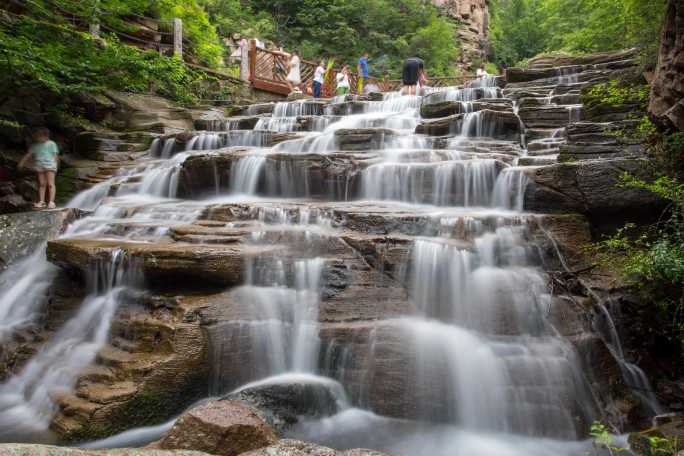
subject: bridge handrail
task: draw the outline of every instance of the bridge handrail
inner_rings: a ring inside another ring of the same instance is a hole
[[[255,88],[285,95],[289,94],[286,78],[289,71],[287,64],[291,53],[258,48],[256,40],[251,40],[249,44],[249,80]],[[468,75],[460,76],[438,77],[428,77],[428,85],[434,87],[444,87],[461,85],[476,77]],[[403,82],[399,79],[393,79],[369,77],[365,85],[376,85],[382,92],[398,91],[401,87]],[[318,64],[317,62],[301,59],[300,64],[301,82],[306,84],[313,80],[315,69]],[[324,84],[323,95],[329,97],[335,95],[335,87]],[[352,92],[357,85],[357,73],[353,70],[349,75]],[[334,67],[333,72],[338,73],[339,69]]]

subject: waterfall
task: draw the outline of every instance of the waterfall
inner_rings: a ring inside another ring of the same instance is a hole
[[[232,193],[241,193],[251,195],[255,195],[266,160],[266,156],[253,155],[241,158],[231,167],[230,184]]]
[[[362,175],[362,194],[364,198],[380,200],[393,200],[427,204],[442,205],[485,206],[489,205],[496,180],[497,164],[495,160],[469,160],[459,161],[451,161],[428,163],[379,163],[366,168]]]
[[[226,391],[242,383],[289,372],[312,373],[316,372],[320,341],[318,335],[318,311],[320,287],[320,277],[325,263],[319,258],[297,260],[289,264],[279,258],[265,258],[261,260],[253,260],[247,265],[248,275],[246,284],[235,291],[235,301],[245,314],[242,319],[219,324],[210,329],[214,371],[211,390],[218,393]],[[231,340],[240,341],[243,347],[238,351],[245,351],[250,363],[235,378],[221,370],[226,359],[237,355]]]
[[[529,179],[523,169],[511,167],[503,169],[497,179],[493,192],[493,206],[504,209],[510,209],[518,211],[524,211],[524,203],[525,191],[529,183]]]
[[[138,268],[127,259],[121,250],[115,249],[110,252],[109,261],[102,260],[88,279],[91,292],[84,300],[78,311],[24,367],[19,373],[0,385],[0,441],[12,441],[25,435],[33,435],[46,431],[57,408],[55,392],[67,393],[72,390],[81,370],[92,362],[97,352],[107,340],[111,321],[127,290],[140,284]]]
[[[139,193],[141,193],[164,197],[175,198],[178,188],[178,184],[182,165],[189,155],[186,153],[178,153],[173,158],[159,164],[150,166],[144,173],[143,179],[140,185]]]
[[[14,331],[34,322],[40,313],[47,299],[46,294],[57,272],[57,268],[46,261],[45,254],[45,245],[43,244],[36,249],[34,253],[8,268],[0,276],[0,343]]]
[[[209,130],[155,138],[147,156],[77,196],[68,204],[89,212],[67,228],[58,241],[66,247],[96,250],[84,295],[69,296],[53,282],[63,274],[46,260],[45,246],[0,274],[0,343],[32,330],[37,337],[27,344],[28,359],[22,359],[0,386],[0,441],[44,440],[54,416],[76,421],[82,418],[60,408],[61,399],[73,394],[108,419],[111,407],[86,397],[78,373],[108,357],[108,341],[136,360],[143,356],[156,369],[156,346],[145,352],[117,329],[127,322],[124,309],[142,300],[156,303],[135,310],[206,335],[208,394],[215,396],[278,384],[310,383],[331,390],[340,407],[337,415],[300,418],[286,433],[286,437],[304,438],[339,448],[367,447],[399,455],[546,456],[584,456],[589,444],[582,442],[592,421],[601,419],[606,400],[596,393],[599,375],[585,375],[581,339],[601,336],[617,360],[626,384],[632,387],[653,412],[660,410],[645,374],[626,360],[609,309],[601,304],[594,328],[577,310],[558,307],[575,297],[557,294],[551,270],[563,256],[542,225],[564,222],[564,218],[523,213],[534,160],[553,160],[565,128],[529,128],[530,144],[518,141],[514,115],[518,104],[499,87],[500,77],[482,77],[458,87],[430,88],[426,97],[386,93],[382,99],[349,95],[328,101],[302,100],[248,108],[243,116],[206,122]],[[234,264],[212,256],[213,265],[235,269],[229,286],[196,282],[176,284],[177,270],[162,285],[152,272],[149,287],[143,285],[141,270],[162,264],[156,248],[180,255],[178,263],[215,254],[233,255]],[[173,411],[159,418],[160,425],[129,430],[86,446],[100,448],[146,444],[161,437],[174,423]],[[457,114],[442,122],[421,118],[421,105],[444,102]],[[574,85],[587,79],[579,67],[567,67],[544,84]],[[60,321],[43,321],[53,299],[61,306],[72,306]],[[438,135],[416,134],[418,125],[435,121]],[[569,122],[581,120],[581,105],[567,104]],[[556,114],[550,86],[538,98]],[[185,386],[169,377],[169,387],[182,398]],[[124,368],[107,364],[115,378],[129,378]],[[113,321],[117,338],[108,340]],[[186,313],[186,303],[202,302]],[[178,300],[182,305],[155,305]],[[574,91],[564,100],[577,101]]]

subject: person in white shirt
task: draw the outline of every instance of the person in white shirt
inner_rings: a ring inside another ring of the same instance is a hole
[[[313,98],[320,98],[325,75],[325,62],[321,61],[316,69],[314,74],[313,85]]]
[[[288,64],[289,68],[289,72],[286,79],[290,92],[301,91],[299,85],[301,84],[300,59],[296,50],[293,52]]]
[[[485,69],[485,65],[483,64],[481,64],[480,69],[479,67],[476,74],[478,78],[482,77],[487,76],[489,75]]]
[[[336,78],[337,86],[336,91],[337,95],[343,95],[348,94],[350,90],[349,71],[348,66],[345,65],[339,73],[337,73]]]

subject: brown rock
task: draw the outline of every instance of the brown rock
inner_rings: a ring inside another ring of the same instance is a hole
[[[684,130],[684,29],[684,4],[678,0],[669,0],[667,9],[658,58],[658,63],[653,82],[649,108],[650,113],[662,124],[669,127],[673,127],[681,131]]]
[[[246,452],[268,446],[276,442],[277,438],[271,427],[260,418],[254,409],[239,402],[223,400],[210,402],[192,409],[182,415],[161,442],[160,447],[164,449],[193,449],[223,456],[236,456]]]

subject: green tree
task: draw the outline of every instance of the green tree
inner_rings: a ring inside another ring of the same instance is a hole
[[[544,52],[560,51],[574,53],[598,52],[635,47],[641,48],[646,66],[654,63],[665,6],[665,0],[493,0],[491,32],[494,58],[500,64],[512,65],[522,60]]]

